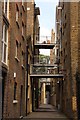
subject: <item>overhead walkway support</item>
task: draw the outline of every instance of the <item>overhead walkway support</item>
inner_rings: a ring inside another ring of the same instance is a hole
[[[45,43],[46,44],[42,43],[37,43],[33,46],[36,48],[41,49],[53,49],[55,45],[55,43],[49,43],[51,44]]]

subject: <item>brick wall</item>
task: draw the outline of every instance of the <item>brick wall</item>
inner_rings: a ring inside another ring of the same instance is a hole
[[[0,63],[0,120],[2,117],[2,72],[1,69],[2,71],[1,65],[1,61]],[[2,28],[2,3],[0,1],[0,28]],[[2,37],[2,29],[0,29],[0,41]],[[0,52],[1,50],[1,40],[0,42]],[[1,51],[0,53],[0,62],[1,60]]]
[[[20,116],[21,115],[25,116],[25,67],[26,67],[25,64],[25,57],[26,53],[25,55],[26,45],[26,27],[25,29],[26,25],[26,4],[25,5],[25,10],[23,10],[22,5],[22,3],[17,3],[13,2],[15,3],[10,2],[9,7],[9,21],[10,23],[8,33],[8,74],[7,79],[5,85],[5,101],[6,99],[7,103],[5,103],[4,107],[4,117],[15,118]],[[19,102],[15,104],[13,103],[14,97],[14,85],[15,81],[17,83],[16,100]],[[16,7],[18,7],[19,11],[19,20],[17,25],[16,21]],[[18,41],[18,56],[16,59],[16,41]],[[24,66],[22,66],[21,58],[22,56],[22,50],[24,53],[24,64],[23,64]],[[22,20],[24,24],[24,36],[22,36]],[[21,96],[21,84],[23,86],[22,99]],[[14,73],[16,73],[16,78],[14,78]],[[23,104],[22,105],[22,106],[19,105]],[[7,105],[7,108],[5,108],[6,107]],[[22,100],[22,104],[21,102]]]
[[[60,52],[60,62],[62,66],[62,67],[65,71],[62,73],[66,76],[64,76],[63,87],[62,98],[59,99],[62,99],[63,103],[63,105],[62,109],[68,116],[73,118],[77,117],[77,107],[76,90],[76,77],[75,77],[77,70],[79,68],[79,51],[78,53],[79,49],[79,18],[80,20],[79,15],[80,13],[79,9],[79,5],[80,5],[77,1],[77,3],[71,2],[68,3],[64,2],[65,3],[61,3],[58,5],[62,6],[61,15],[62,15],[61,17],[62,23],[61,28],[62,26],[62,34],[61,32],[62,38],[62,46]]]
[[[34,23],[34,2],[28,2],[27,5],[27,37],[29,35],[33,35]]]

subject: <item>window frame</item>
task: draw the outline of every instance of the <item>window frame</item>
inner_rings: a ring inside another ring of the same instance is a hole
[[[4,12],[7,17],[8,17],[9,5],[9,0],[4,0]]]
[[[2,62],[6,64],[7,64],[8,60],[7,62],[8,58],[8,28],[6,24],[4,24],[2,30]],[[6,52],[5,49],[5,45],[6,47]],[[5,55],[5,51],[6,53],[6,58]],[[5,31],[6,29],[6,33]],[[5,39],[6,39],[6,40],[5,41]]]
[[[17,100],[17,82],[14,82],[14,100]]]
[[[21,62],[21,63],[24,67],[24,52],[22,50]]]
[[[15,55],[18,59],[18,41],[16,39],[16,47],[15,51]]]

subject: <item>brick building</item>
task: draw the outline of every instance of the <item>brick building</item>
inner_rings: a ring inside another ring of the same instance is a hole
[[[15,3],[9,2],[4,2],[3,5],[3,10],[5,9],[5,11],[3,11],[3,26],[2,47],[2,74],[3,98],[3,117],[13,118],[26,115],[25,114],[25,83],[26,77],[25,79],[26,65],[25,61],[26,51],[26,26],[26,4],[25,4],[18,2],[19,3],[13,2]]]
[[[19,118],[20,116],[24,116],[28,113],[32,111],[32,93],[30,80],[30,76],[29,76],[31,68],[31,59],[33,47],[34,36],[33,36],[35,28],[34,18],[35,8],[35,3],[34,1],[30,2],[11,2],[7,1],[2,3],[2,18],[3,16],[2,25],[2,52],[1,56],[2,66],[2,105],[2,112],[3,118]],[[29,14],[28,12],[29,10]],[[29,5],[31,6],[28,6]],[[32,21],[29,21],[30,20]]]
[[[31,69],[32,71],[34,60],[36,63],[35,59],[36,60],[38,59],[35,57],[37,53],[38,55],[39,51],[34,49],[34,45],[38,40],[39,42],[39,33],[40,35],[39,30],[40,29],[39,24],[38,15],[40,15],[40,11],[38,6],[37,8],[35,2],[28,2],[27,5],[27,37],[28,39],[27,44],[28,50],[28,54],[27,59],[28,57],[28,63],[27,63],[29,67],[28,70],[28,76],[27,74],[28,78],[27,77],[28,81],[28,97],[29,97],[27,102],[29,102],[32,104],[28,104],[28,113],[35,109],[38,103],[38,99],[37,96],[33,96],[36,94],[36,89],[37,91],[38,84],[35,78],[35,80],[34,80],[30,78],[30,74],[32,73]],[[30,99],[29,94],[31,94],[31,98]],[[36,88],[35,92],[34,90],[33,87],[34,88]],[[29,70],[30,67],[30,72]],[[31,105],[31,109],[30,107]]]
[[[79,35],[80,31],[80,2],[59,2],[59,4],[57,8],[57,17],[56,21],[58,22],[57,27],[57,38],[60,44],[59,51],[60,61],[59,72],[62,72],[64,75],[64,79],[60,81],[59,82],[59,92],[58,90],[59,95],[58,96],[61,110],[65,112],[70,118],[74,118],[74,119],[78,117],[80,118],[79,97],[80,97],[79,92],[79,84],[80,76],[79,78],[80,72],[80,51],[79,53],[80,49]]]

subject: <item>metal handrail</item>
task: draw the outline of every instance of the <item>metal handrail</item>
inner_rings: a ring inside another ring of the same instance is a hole
[[[54,44],[56,42],[52,42],[52,38],[53,39],[52,36],[41,36],[35,35],[35,43],[38,44]],[[53,40],[53,41],[54,41],[55,40]]]

